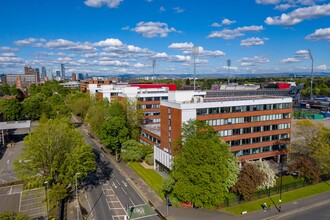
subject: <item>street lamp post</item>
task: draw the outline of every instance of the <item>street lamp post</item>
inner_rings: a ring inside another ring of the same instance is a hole
[[[78,196],[78,192],[77,187],[78,183],[77,179],[77,175],[81,174],[79,172],[75,174],[76,188],[76,201],[77,215],[77,220],[79,220],[79,209]]]
[[[49,198],[49,182],[47,181],[43,182],[48,185],[46,185],[47,200],[47,207],[48,213],[50,211]]]
[[[280,191],[279,206],[279,212],[281,212],[281,208],[282,198],[281,199],[282,193],[282,184],[283,170],[283,157],[282,160],[281,165],[281,169],[280,173],[281,171],[280,186]]]

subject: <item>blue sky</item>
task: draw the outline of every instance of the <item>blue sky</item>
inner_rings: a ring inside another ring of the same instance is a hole
[[[315,71],[330,72],[330,1],[324,0],[199,0],[2,0],[0,10],[0,73],[22,73],[25,64],[39,69],[43,66],[54,71],[59,70],[61,62],[65,64],[67,73],[76,72],[104,75],[114,75],[127,73],[144,75],[152,73],[152,62],[156,60],[155,73],[160,74],[173,73],[178,74],[193,73],[193,48],[196,48],[196,70],[197,74],[210,73],[226,74],[228,70],[226,63],[231,58],[231,73],[257,73],[306,72],[310,71],[311,62],[308,53],[309,48],[313,54]]]

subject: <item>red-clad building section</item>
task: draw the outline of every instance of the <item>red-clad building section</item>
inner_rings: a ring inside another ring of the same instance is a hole
[[[131,83],[130,86],[133,87],[138,87],[144,89],[153,88],[157,88],[168,87],[169,89],[169,91],[176,91],[177,89],[177,85],[175,84],[149,84],[145,83],[147,84],[137,83]]]
[[[278,87],[280,90],[284,90],[289,89],[291,85],[289,83],[281,82],[277,82]]]

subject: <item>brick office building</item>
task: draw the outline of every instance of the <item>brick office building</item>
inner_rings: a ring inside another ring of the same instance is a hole
[[[228,143],[232,152],[237,156],[240,163],[244,161],[271,158],[280,160],[281,155],[285,155],[290,139],[291,125],[292,97],[253,96],[223,97],[213,97],[209,98],[203,92],[185,91],[169,92],[168,100],[161,101],[161,121],[159,134],[155,133],[154,137],[160,136],[160,143],[154,145],[155,169],[166,170],[171,168],[172,157],[177,152],[173,152],[173,144],[180,138],[182,124],[192,119],[196,119],[204,121],[218,131],[222,139]]]

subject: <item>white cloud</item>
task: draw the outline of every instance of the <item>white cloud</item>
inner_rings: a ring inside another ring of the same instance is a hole
[[[44,44],[45,45],[40,45],[38,46],[48,48],[55,49],[71,50],[76,51],[88,51],[92,52],[97,50],[88,42],[84,43],[78,42],[73,42],[68,40],[62,39],[57,39],[55,40],[51,40]]]
[[[311,58],[309,56],[309,51],[307,50],[299,50],[295,52],[295,57],[300,58],[307,59]]]
[[[173,10],[175,13],[182,13],[186,10],[179,7],[174,7]]]
[[[239,27],[237,28],[232,30],[230,29],[224,29],[221,31],[215,31],[208,35],[207,38],[222,38],[226,40],[233,39],[238,38],[236,37],[244,36],[245,34],[245,32],[258,32],[265,29],[261,26],[251,25],[253,26],[249,26]]]
[[[299,62],[299,60],[295,58],[285,58],[287,59],[282,59],[280,62],[280,63],[285,64],[295,63]]]
[[[328,70],[328,67],[327,66],[323,64],[324,65],[320,65],[315,68],[322,71],[324,71]]]
[[[94,61],[93,63],[98,65],[105,66],[129,66],[129,63],[128,62],[116,61],[118,60],[114,61],[113,60],[111,61]]]
[[[145,65],[141,63],[138,63],[134,64],[134,67],[137,68],[141,68],[145,67]]]
[[[166,8],[162,6],[159,8],[159,12],[162,13],[160,12],[165,12],[166,10]]]
[[[98,55],[98,53],[87,53],[83,55],[82,56],[86,58],[91,58],[99,56]]]
[[[108,6],[110,8],[115,8],[119,6],[119,4],[124,0],[87,0],[83,3],[86,5],[92,7],[102,7],[104,5]]]
[[[328,28],[318,29],[313,33],[305,37],[305,39],[309,40],[313,40],[315,41],[320,40],[324,40],[330,42],[330,27]]]
[[[160,37],[167,37],[169,32],[177,32],[175,28],[171,27],[170,29],[168,26],[168,24],[159,22],[141,22],[137,23],[136,27],[132,29],[134,31],[140,34],[141,34],[145,37],[150,38],[159,36]]]
[[[6,53],[2,53],[0,56],[3,57],[15,57],[16,55],[14,53],[10,52]]]
[[[121,30],[130,30],[130,26],[124,26],[126,27],[122,27]]]
[[[172,62],[181,62],[190,61],[191,59],[191,57],[189,56],[177,55],[173,55],[175,56],[171,56],[170,59]]]
[[[253,38],[249,38],[242,40],[241,39],[240,45],[246,47],[255,46],[259,46],[264,45],[264,41],[269,39],[267,38],[260,39],[259,37],[251,37]]]
[[[215,22],[210,25],[213,27],[220,27],[222,25],[216,22]]]
[[[95,46],[102,46],[100,47],[104,46],[102,47],[109,46],[122,46],[123,44],[119,39],[109,38],[105,39],[107,40],[100,41],[93,44]]]
[[[5,47],[0,47],[0,51],[9,52],[13,52],[14,53],[20,51],[16,48],[11,48],[7,46],[3,46]]]
[[[0,55],[0,64],[5,64],[9,65],[7,64],[13,64],[22,63],[25,61],[21,58],[15,57],[1,57]]]
[[[299,8],[287,14],[282,14],[281,16],[269,17],[266,18],[265,23],[269,25],[277,25],[290,26],[295,25],[305,20],[315,19],[324,16],[329,16],[330,14],[330,4],[326,4],[322,5],[317,5],[303,8]]]
[[[27,46],[37,42],[41,40],[36,38],[28,38],[26,39],[14,41],[14,44],[18,46]],[[40,39],[42,40],[43,40],[45,39]]]
[[[190,49],[195,45],[191,42],[186,42],[182,43],[172,43],[172,44],[167,47],[173,49],[185,50]]]
[[[245,57],[240,59],[239,61],[241,66],[256,66],[254,65],[268,63],[271,61],[267,58],[258,56],[255,56],[252,58]]]
[[[282,11],[284,11],[295,6],[291,5],[292,4],[280,4],[278,5],[274,8],[274,9]]]
[[[230,20],[226,18],[224,18],[221,23],[222,26],[229,25],[236,23],[236,21],[234,20]]]
[[[157,58],[168,58],[168,55],[164,52],[160,53],[157,53],[152,57]]]
[[[259,4],[267,5],[272,4],[279,4],[280,2],[280,0],[256,0],[256,3]]]

